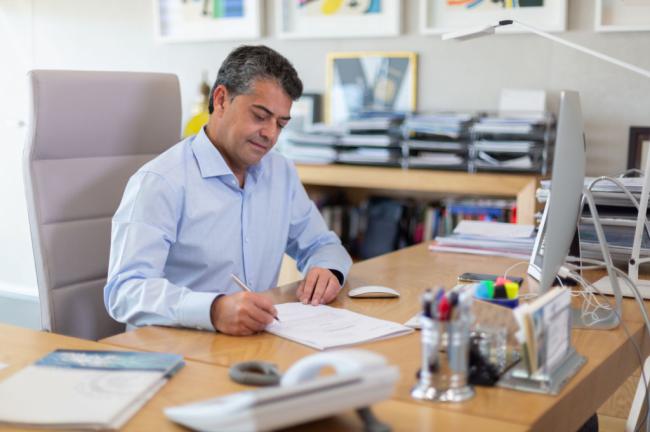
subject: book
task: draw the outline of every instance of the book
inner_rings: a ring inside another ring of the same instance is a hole
[[[112,351],[57,350],[0,382],[0,424],[18,425],[24,427],[40,427],[70,429],[91,429],[95,430],[118,429],[144,405],[184,364],[182,356],[173,354],[141,352]]]
[[[323,305],[315,306],[295,302],[275,305],[278,312],[279,322],[274,322],[265,328],[267,332],[319,350],[351,345],[403,335],[410,333],[414,330],[398,323],[367,316],[347,310]]]

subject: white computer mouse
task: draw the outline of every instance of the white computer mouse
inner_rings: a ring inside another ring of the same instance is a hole
[[[363,286],[352,289],[348,292],[348,296],[354,298],[392,298],[400,296],[399,292],[391,288],[383,286],[375,285],[370,285],[366,286]]]

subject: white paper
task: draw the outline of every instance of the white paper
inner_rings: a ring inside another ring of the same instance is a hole
[[[463,220],[458,224],[454,230],[454,234],[475,235],[484,235],[488,234],[491,237],[514,238],[527,238],[531,237],[534,231],[534,225],[515,224],[496,222],[490,222]]]
[[[546,109],[546,92],[542,90],[506,89],[502,89],[499,102],[499,114],[508,114],[520,112],[537,113],[543,113]]]
[[[408,321],[403,324],[406,326],[417,330],[421,329],[421,320],[420,322],[421,315],[422,314],[418,313],[417,314],[411,317]]]
[[[115,428],[128,419],[125,413],[133,414],[132,406],[138,406],[158,389],[164,380],[161,372],[153,371],[112,371],[72,368],[64,368],[30,365],[19,371],[0,383],[0,423],[59,427],[66,428]]]
[[[276,305],[280,322],[275,321],[266,328],[266,332],[318,349],[325,349],[356,344],[411,333],[412,329],[394,322],[374,318],[343,309],[330,307],[325,305],[313,306],[295,302]]]

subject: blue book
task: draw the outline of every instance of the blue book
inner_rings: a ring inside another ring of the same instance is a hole
[[[122,370],[155,371],[162,372],[165,377],[170,377],[183,367],[185,363],[182,356],[176,354],[148,352],[73,350],[60,349],[50,353],[36,362],[38,366],[103,370]]]

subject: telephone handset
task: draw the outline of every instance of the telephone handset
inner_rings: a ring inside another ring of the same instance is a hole
[[[398,367],[387,365],[383,357],[370,351],[351,349],[313,354],[300,360],[289,369],[282,378],[280,386],[242,392],[201,402],[164,409],[165,414],[172,420],[192,429],[204,431],[266,431],[302,423],[329,416],[346,410],[365,408],[376,402],[389,398],[392,394],[399,376]],[[323,367],[332,367],[336,373],[328,376],[318,376]],[[371,414],[366,410],[363,415]]]
[[[363,350],[341,350],[321,353],[305,357],[294,364],[283,376],[281,380],[281,386],[285,387],[299,384],[317,377],[322,369],[326,367],[331,367],[335,369],[337,375],[347,375],[358,374],[367,368],[382,366],[386,365],[385,359],[381,356],[372,352]]]

